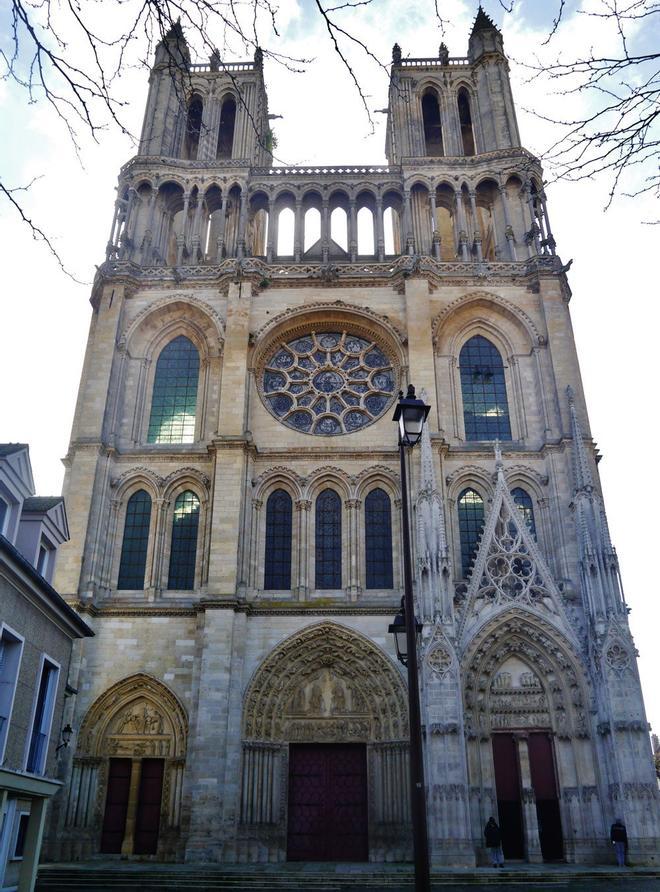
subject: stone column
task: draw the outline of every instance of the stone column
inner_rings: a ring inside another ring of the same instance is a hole
[[[193,265],[197,264],[199,260],[200,250],[200,223],[203,200],[198,190],[197,196],[192,229],[191,248],[191,254],[188,262]]]
[[[547,207],[547,201],[545,193],[541,193],[540,198],[543,211],[543,217],[545,222],[546,234],[546,240],[551,253],[554,255],[556,244],[552,232]]]
[[[302,199],[298,197],[295,201],[294,236],[294,261],[300,263],[303,251],[303,222]]]
[[[313,503],[309,500],[297,500],[295,506],[298,516],[298,553],[296,558],[297,564],[297,581],[296,594],[299,600],[303,601],[308,598],[310,589],[308,577],[308,556],[309,526],[310,510]]]
[[[356,213],[356,202],[352,199],[349,203],[348,226],[348,247],[351,261],[356,262],[358,251],[357,214]]]
[[[145,569],[145,588],[147,596],[153,598],[167,586],[167,579],[164,573],[164,561],[166,545],[167,525],[168,512],[170,501],[162,498],[156,498],[152,507],[154,515],[153,526],[153,538],[154,546],[148,556],[148,560]]]
[[[526,199],[530,220],[530,230],[528,234],[528,242],[531,247],[532,243],[538,256],[541,252],[539,237],[539,228],[536,220],[536,216],[534,207],[534,203],[531,192],[531,188],[529,183],[525,183],[523,187]]]
[[[517,744],[520,769],[520,775],[522,798],[523,824],[525,843],[527,858],[530,863],[542,863],[543,859],[541,852],[535,795],[532,784],[527,736],[523,733],[515,734]]]
[[[463,261],[469,261],[467,226],[461,190],[457,190],[455,194],[457,213],[459,224],[459,232],[458,236],[459,252]]]
[[[124,205],[124,201],[118,197],[115,201],[113,217],[108,242],[106,249],[106,259],[110,259],[110,258],[114,252],[115,246],[114,242],[117,225],[120,218],[121,211]]]
[[[182,217],[182,225],[181,232],[177,234],[176,240],[177,246],[177,255],[176,266],[182,266],[183,253],[185,245],[188,225],[188,212],[190,196],[189,192],[184,194],[184,203]]]
[[[246,192],[245,188],[241,188],[238,223],[237,254],[238,259],[244,257],[246,253],[245,236],[246,230],[248,206]]]
[[[362,502],[358,499],[350,499],[345,501],[348,517],[348,577],[347,594],[350,601],[356,601],[362,590],[360,583],[360,567],[359,556],[361,552],[359,541],[359,518]]]
[[[248,586],[252,591],[257,591],[259,587],[259,569],[263,562],[259,560],[261,550],[260,545],[261,509],[263,505],[263,501],[259,499],[252,499],[251,539],[250,546],[250,557],[248,573]]]
[[[269,214],[267,240],[267,263],[272,263],[277,254],[278,244],[277,246],[278,232],[278,227],[279,213],[276,207],[272,207],[272,214],[270,208],[271,206],[269,202]]]
[[[429,191],[430,218],[431,232],[431,243],[433,247],[435,240],[435,234],[437,229],[436,212],[437,214],[436,205],[436,192],[434,188]]]
[[[384,261],[385,254],[384,231],[384,227],[382,197],[378,196],[376,200],[376,252],[378,261]]]
[[[220,206],[217,210],[218,217],[218,221],[216,233],[216,262],[221,262],[223,258],[224,250],[225,227],[226,221],[226,200],[221,197]]]
[[[415,248],[412,227],[411,197],[410,190],[404,190],[403,220],[402,247],[402,253],[414,254]]]
[[[509,198],[506,188],[501,186],[498,187],[502,204],[505,221],[505,233],[509,257],[513,261],[517,261],[517,257],[515,243],[515,234],[512,226],[509,208],[508,204]]]
[[[150,252],[153,235],[153,227],[155,208],[157,197],[157,189],[152,187],[152,192],[150,197],[147,220],[147,224],[141,248],[140,261],[143,265],[151,260]]]
[[[427,400],[431,407],[428,419],[429,430],[433,432],[437,430],[437,403],[436,394],[434,353],[432,339],[432,316],[428,280],[420,276],[411,276],[405,280],[405,294],[408,341],[409,383],[413,383],[419,396],[422,388],[426,390]]]
[[[473,226],[473,241],[476,248],[478,262],[482,262],[483,260],[481,231],[479,226],[476,203],[476,199],[474,191],[470,191],[469,195]]]
[[[330,232],[330,218],[328,200],[324,199],[322,203],[321,222],[321,233],[322,255],[322,260],[324,264],[328,262],[329,256]]]
[[[24,855],[20,868],[17,892],[32,892],[35,886],[39,864],[39,854],[41,849],[46,810],[46,798],[31,798],[30,814],[24,845]]]

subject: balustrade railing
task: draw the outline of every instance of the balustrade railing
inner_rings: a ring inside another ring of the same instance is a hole
[[[398,63],[398,67],[405,67],[409,68],[418,67],[440,66],[442,63],[438,57],[430,58],[409,58],[403,59]],[[451,67],[462,67],[470,64],[468,57],[451,57],[445,64]]]

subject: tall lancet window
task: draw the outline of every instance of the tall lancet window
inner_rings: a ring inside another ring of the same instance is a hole
[[[236,103],[233,98],[226,98],[222,105],[218,135],[217,156],[218,159],[228,159],[232,157],[236,112]]]
[[[201,97],[197,96],[193,96],[189,104],[186,122],[186,129],[184,142],[183,157],[188,160],[196,160],[197,158],[202,125],[203,107],[203,103]]]
[[[146,491],[141,489],[136,492],[129,498],[126,509],[121,555],[117,587],[121,589],[135,590],[144,588],[144,580],[147,554],[152,502],[150,495]]]
[[[478,543],[483,529],[484,519],[484,505],[482,497],[474,489],[468,488],[463,490],[458,499],[459,534],[461,550],[461,563],[463,577],[467,577],[476,553]]]
[[[366,568],[366,589],[393,589],[392,531],[391,518],[391,504],[389,496],[384,490],[378,488],[371,491],[365,499],[365,534]]]
[[[316,501],[315,518],[315,588],[320,589],[341,589],[341,499],[335,491],[327,489],[320,493]]]
[[[499,352],[492,343],[482,336],[474,336],[466,342],[461,350],[459,360],[465,429],[466,440],[511,440],[511,431],[503,363]]]
[[[536,531],[533,506],[532,500],[528,493],[521,487],[516,487],[511,492],[514,502],[518,508],[527,527],[532,536],[536,539]]]
[[[425,145],[425,154],[428,156],[443,156],[444,154],[440,109],[437,94],[432,90],[428,90],[422,98],[422,112],[424,129]]]
[[[154,381],[150,419],[147,439],[149,443],[159,444],[192,443],[195,438],[196,407],[199,372],[199,353],[190,340],[184,336],[178,336],[168,343],[161,352],[157,362]]]
[[[168,581],[168,589],[185,590],[193,590],[195,582],[195,573],[200,504],[198,497],[191,491],[184,491],[176,499],[174,508]]]
[[[475,146],[469,96],[466,88],[461,88],[458,93],[457,102],[463,150],[463,154],[467,156],[471,156],[475,154]]]
[[[290,496],[285,490],[277,489],[269,496],[266,506],[266,542],[265,551],[264,590],[287,590],[291,588],[292,519],[292,501]]]

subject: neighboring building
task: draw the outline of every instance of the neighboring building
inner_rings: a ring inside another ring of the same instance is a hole
[[[33,888],[40,851],[46,804],[62,785],[56,776],[56,749],[60,741],[73,640],[93,633],[52,587],[51,583],[58,548],[69,536],[63,497],[35,497],[28,446],[21,444],[0,444],[0,889],[16,889],[25,892]]]
[[[485,820],[499,813],[507,857],[587,863],[613,859],[607,833],[615,815],[625,819],[633,863],[654,862],[659,848],[658,794],[633,644],[605,517],[568,307],[571,294],[550,227],[540,164],[520,143],[501,34],[480,10],[464,58],[406,59],[394,46],[385,166],[272,167],[262,62],[192,64],[177,26],[157,48],[138,155],[122,167],[110,242],[92,292],[93,316],[68,457],[65,490],[73,530],[57,568],[57,586],[94,627],[96,638],[82,642],[75,724],[80,728],[63,804],[48,840],[52,858],[83,859],[101,854],[199,861],[402,859],[409,854],[406,684],[387,632],[402,594],[399,468],[393,410],[398,391],[411,380],[432,406],[422,445],[412,457],[416,594],[423,634],[421,668],[431,852],[436,864],[482,864]]]

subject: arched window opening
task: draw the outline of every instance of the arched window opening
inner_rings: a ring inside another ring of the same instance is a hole
[[[484,522],[484,505],[482,497],[473,489],[467,488],[459,495],[458,504],[459,536],[461,551],[461,563],[463,578],[467,577],[475,557]]]
[[[269,214],[266,208],[262,207],[254,212],[249,222],[248,244],[250,245],[251,256],[258,257],[266,257],[266,239],[267,235]]]
[[[492,343],[482,336],[474,336],[466,342],[461,350],[459,360],[465,429],[466,440],[511,440],[511,432],[503,362],[498,351]]]
[[[533,506],[532,500],[528,493],[521,487],[516,487],[511,492],[512,497],[522,516],[524,522],[532,536],[536,539],[536,531]]]
[[[444,154],[440,110],[437,95],[432,91],[427,91],[422,98],[422,112],[424,129],[426,156],[443,156]]]
[[[168,581],[168,590],[194,590],[200,503],[198,498],[193,492],[188,490],[180,494],[176,499],[174,508]]]
[[[391,503],[388,495],[384,490],[377,488],[369,493],[365,500],[365,540],[366,562],[366,589],[393,589],[392,531],[391,516]]]
[[[233,98],[228,98],[222,103],[218,136],[217,155],[217,159],[227,159],[232,157],[236,112],[236,104]]]
[[[341,499],[335,491],[326,488],[317,498],[315,512],[315,588],[320,589],[341,589]]]
[[[456,237],[454,223],[454,214],[447,203],[436,203],[436,230],[440,237],[440,259],[443,261],[453,261],[456,257]]]
[[[194,443],[195,435],[196,406],[199,372],[199,355],[196,348],[186,336],[178,336],[168,343],[159,356],[156,367],[147,442],[157,444]]]
[[[475,147],[469,96],[466,88],[461,88],[458,93],[457,101],[459,118],[463,150],[463,154],[467,156],[471,156],[475,154]]]
[[[277,228],[277,255],[281,257],[293,257],[294,253],[294,225],[295,215],[292,209],[285,207],[279,213]]]
[[[264,590],[289,590],[291,586],[292,521],[292,501],[290,496],[285,490],[277,489],[268,498],[266,508],[266,537],[264,571]]]
[[[197,158],[202,125],[203,105],[202,99],[198,96],[193,96],[190,102],[187,116],[183,158],[189,160],[196,160]]]
[[[316,245],[320,241],[321,233],[321,212],[316,208],[309,208],[306,212],[304,218],[304,252],[306,252]]]
[[[330,218],[330,229],[331,241],[343,251],[346,252],[348,249],[348,217],[345,209],[341,207],[336,207],[332,212]]]
[[[143,589],[146,565],[152,501],[150,495],[143,489],[136,491],[129,499],[126,508],[120,565],[117,585],[118,589],[134,590]]]
[[[375,253],[374,230],[374,217],[372,211],[367,207],[362,207],[357,214],[357,230],[358,254],[362,256],[373,256]]]

